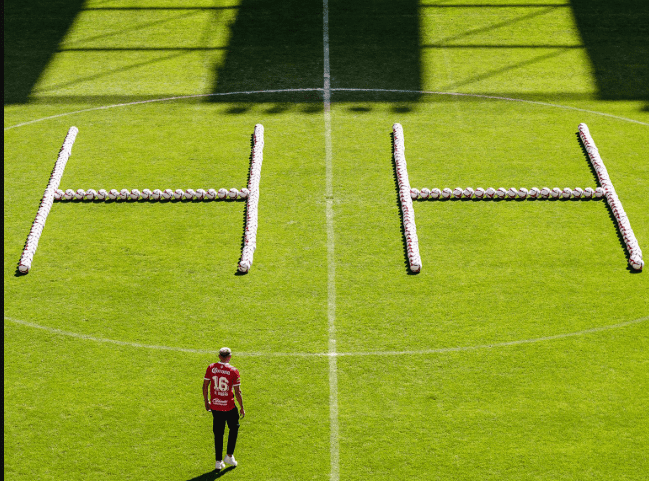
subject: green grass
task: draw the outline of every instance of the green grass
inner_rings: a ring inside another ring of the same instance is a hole
[[[268,99],[218,103],[196,98],[94,109],[101,106],[165,97],[210,93],[226,60],[238,9],[188,10],[110,10],[106,7],[180,7],[176,2],[87,2],[38,81],[27,102],[4,105],[5,478],[15,480],[158,479],[214,480],[211,418],[203,409],[200,388],[204,371],[222,344],[234,348],[233,364],[241,371],[246,409],[236,454],[241,466],[224,474],[231,479],[330,479],[330,349],[325,137],[322,101],[287,92]],[[598,80],[569,7],[495,7],[513,2],[491,1],[485,7],[450,7],[461,2],[427,2],[416,18],[367,7],[365,22],[418,24],[421,89],[517,98],[541,103],[430,94],[405,101],[364,98],[333,103],[331,114],[335,277],[337,376],[340,479],[643,480],[649,471],[649,405],[647,273],[633,274],[604,202],[415,202],[423,271],[408,275],[391,156],[390,125],[403,124],[410,182],[415,187],[593,187],[597,184],[575,136],[578,123],[587,122],[643,250],[649,250],[649,164],[646,160],[649,116],[644,98],[613,101],[601,98]],[[67,128],[74,124],[80,129],[61,188],[240,188],[246,183],[252,130],[256,122],[265,125],[258,245],[250,274],[235,276],[244,225],[244,203],[58,203],[52,208],[29,276],[14,276],[21,251]],[[344,40],[332,38],[332,68],[353,68],[354,58],[344,48],[364,46],[361,27]],[[333,87],[364,87],[395,80],[359,74],[356,85],[338,84],[332,69]],[[246,14],[266,15],[263,3],[245,2]],[[345,4],[331,1],[331,19],[343,19]],[[236,6],[235,2],[193,2],[192,7]],[[310,74],[296,75],[295,86],[304,86]],[[156,51],[154,47],[176,47],[188,50]]]

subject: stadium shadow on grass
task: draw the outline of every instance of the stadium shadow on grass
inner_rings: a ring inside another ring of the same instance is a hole
[[[225,62],[217,69],[214,93],[323,88],[324,78],[323,32],[323,0],[287,0],[280,2],[269,0],[242,0],[232,31]],[[329,0],[329,23],[331,82],[331,88],[421,90],[418,6],[417,0],[360,0],[352,2],[345,0]],[[209,97],[209,102],[242,102],[240,107],[232,109],[229,113],[239,113],[247,110],[246,103],[277,103],[267,113],[280,113],[285,102],[322,103],[323,91],[295,92],[276,92]],[[393,101],[404,102],[417,100],[421,94],[398,92],[365,92],[357,90],[348,92],[332,92],[332,101],[377,102]]]
[[[19,0],[6,0],[4,6],[4,105],[27,103],[30,94],[42,73],[57,52],[58,46],[65,36],[85,2],[81,0],[31,0],[26,2]]]
[[[649,3],[645,0],[570,0],[574,17],[585,47],[592,63],[599,97],[604,100],[649,100]]]

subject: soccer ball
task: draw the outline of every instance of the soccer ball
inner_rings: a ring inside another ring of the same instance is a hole
[[[227,196],[228,196],[229,199],[236,199],[238,195],[238,190],[235,188],[231,188],[228,192]]]
[[[475,190],[474,194],[475,198],[480,199],[482,199],[485,195],[485,191],[483,188],[479,187]]]
[[[430,190],[427,188],[422,188],[420,192],[420,195],[422,199],[428,199],[430,195]]]
[[[122,189],[119,194],[119,198],[122,200],[126,200],[129,196],[130,192],[126,189]]]
[[[82,189],[78,189],[74,195],[74,198],[77,200],[82,200],[85,196],[85,191]]]
[[[217,193],[218,198],[221,199],[225,199],[228,193],[228,191],[224,188],[220,188]]]
[[[414,200],[418,198],[420,193],[418,189],[414,188],[411,188],[410,193],[412,199]]]
[[[119,192],[115,189],[111,189],[107,194],[109,199],[112,200],[116,200],[119,195]]]
[[[176,189],[174,192],[173,197],[174,195],[174,199],[178,200],[182,199],[184,192],[182,189]]]
[[[506,189],[501,187],[502,188],[498,188],[495,192],[495,197],[499,199],[503,199],[507,194],[507,193]]]
[[[513,188],[508,189],[506,194],[508,199],[513,199],[517,197],[518,191],[516,188],[512,187]]]
[[[430,193],[429,197],[433,199],[438,199],[441,195],[442,193],[440,189],[439,188],[435,188],[431,190]]]
[[[457,199],[459,199],[461,198],[463,193],[463,189],[460,187],[456,187],[452,192],[453,197]]]
[[[216,198],[217,194],[216,190],[212,188],[206,192],[206,198],[212,200]]]
[[[96,198],[96,196],[97,192],[93,189],[88,189],[90,190],[86,191],[85,199],[88,200],[92,200]]]
[[[467,187],[463,192],[463,196],[468,199],[469,199],[473,196],[474,192],[474,191],[471,187]]]
[[[137,189],[132,189],[129,195],[130,199],[133,200],[139,200],[140,196],[140,191]]]
[[[595,195],[593,195],[597,198],[600,198],[604,196],[604,189],[601,187],[597,187],[595,190]]]
[[[149,199],[151,195],[151,191],[150,190],[145,188],[141,193],[141,195],[142,199],[147,200]]]
[[[245,199],[246,198],[249,196],[249,189],[244,187],[244,188],[241,189],[238,194],[239,198]]]
[[[197,200],[201,200],[205,197],[205,193],[206,193],[204,189],[199,189],[201,188],[197,189],[195,193],[195,197]]]
[[[491,199],[495,196],[496,192],[496,191],[494,188],[490,187],[485,191],[485,197]]]
[[[441,191],[441,195],[443,197],[441,198],[448,199],[452,196],[452,192],[450,188],[445,188]]]
[[[572,195],[573,191],[569,188],[567,187],[563,189],[562,194],[561,194],[563,199],[570,199]]]
[[[560,189],[556,187],[551,190],[550,195],[551,198],[556,199],[560,197],[562,193],[561,189]]]
[[[154,189],[149,197],[154,200],[160,200],[163,196],[163,192],[159,189]],[[165,191],[168,195],[169,196],[163,198],[167,199],[167,200],[171,198],[173,194],[173,190],[172,192],[171,189],[166,189]]]
[[[105,200],[107,197],[107,192],[105,189],[101,189],[97,192],[96,197],[96,199],[101,200]]]
[[[61,189],[56,189],[53,195],[55,200],[61,200],[64,194],[64,191],[60,190]]]
[[[539,197],[540,195],[540,191],[537,187],[533,187],[533,188],[529,190],[528,195],[530,198],[535,199]]]
[[[584,190],[578,187],[572,191],[573,196],[576,198],[581,198],[584,193]]]
[[[632,256],[629,260],[629,262],[632,268],[639,271],[643,269],[644,262],[640,256],[635,255],[637,256]]]
[[[588,187],[586,188],[585,188],[583,193],[583,197],[588,199],[592,198],[595,192],[592,188]]]
[[[540,196],[544,199],[548,199],[551,194],[551,189],[547,188],[549,187],[543,187],[540,192]]]
[[[528,195],[528,190],[525,188],[520,188],[518,191],[518,195],[520,199],[525,199]]]
[[[192,189],[187,189],[183,194],[183,198],[188,200],[192,200],[193,199],[195,195],[195,191]]]

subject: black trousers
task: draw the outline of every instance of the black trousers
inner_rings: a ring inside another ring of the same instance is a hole
[[[237,438],[239,426],[239,414],[236,407],[229,411],[220,411],[212,410],[213,420],[213,427],[215,450],[216,461],[221,461],[223,453],[223,440],[225,427],[225,423],[227,422],[229,433],[226,454],[234,454]]]

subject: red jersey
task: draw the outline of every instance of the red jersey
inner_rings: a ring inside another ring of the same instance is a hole
[[[216,362],[208,366],[204,379],[210,381],[210,406],[212,410],[219,411],[229,411],[236,408],[234,400],[233,388],[240,385],[240,375],[237,369],[232,366],[228,363]]]

